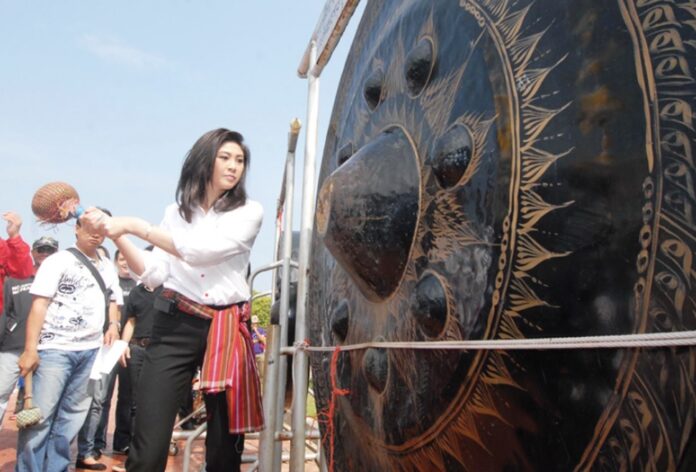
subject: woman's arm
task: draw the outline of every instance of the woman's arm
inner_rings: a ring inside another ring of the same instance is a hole
[[[177,257],[181,257],[174,244],[171,234],[166,230],[137,217],[109,217],[100,210],[96,208],[89,208],[81,218],[81,222],[89,228],[94,230],[112,239],[115,243],[127,234],[135,236]],[[134,272],[139,273],[135,269],[136,266],[131,265],[129,260],[129,265]],[[124,254],[127,259],[129,258]]]
[[[250,250],[262,224],[263,212],[261,205],[249,200],[246,205],[221,215],[216,220],[191,224],[184,223],[177,218],[175,206],[169,206],[165,214],[163,226],[155,226],[140,218],[132,217],[109,217],[96,208],[89,208],[80,219],[87,227],[116,241],[126,234],[134,235],[193,266],[203,266],[216,263],[222,259]],[[129,260],[129,266],[138,275],[137,267],[142,267],[142,263],[133,266]]]
[[[128,233],[151,243],[163,252],[166,252],[176,257],[180,257],[174,245],[167,227],[155,227],[141,218],[133,217],[109,217],[96,208],[89,208],[81,218],[82,224],[92,231],[102,234],[111,238],[126,260],[130,270],[142,281],[151,286],[158,286],[164,282],[168,276],[169,272],[168,262],[160,256],[156,257],[143,251],[127,238]]]
[[[177,257],[181,257],[174,245],[173,239],[169,232],[140,218],[134,217],[110,217],[106,223],[106,235],[113,239],[127,233],[137,237]]]
[[[134,217],[108,217],[103,220],[105,235],[113,240],[120,238],[123,234],[129,234],[137,237],[177,257],[181,257],[174,245],[173,239],[169,232],[140,218]]]

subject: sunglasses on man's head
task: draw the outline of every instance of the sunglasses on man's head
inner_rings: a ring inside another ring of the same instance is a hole
[[[56,249],[51,247],[45,246],[41,247],[39,247],[35,250],[40,254],[51,254],[56,252]]]

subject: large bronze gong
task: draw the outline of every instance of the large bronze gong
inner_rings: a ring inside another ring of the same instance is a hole
[[[345,67],[327,137],[319,183],[308,309],[312,345],[343,346],[370,341],[423,341],[560,337],[696,330],[695,214],[696,2],[673,0],[409,0],[368,2]],[[350,393],[336,397],[332,423],[333,447],[325,440],[325,452],[333,455],[336,471],[695,470],[696,348],[578,349],[563,351],[440,351],[371,349],[339,353],[336,385]],[[312,354],[312,369],[319,410],[326,411],[332,398],[330,354]]]

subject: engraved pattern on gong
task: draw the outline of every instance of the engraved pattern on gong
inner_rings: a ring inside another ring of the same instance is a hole
[[[641,310],[637,332],[693,330],[696,326],[695,274],[693,265],[696,231],[693,205],[696,201],[693,145],[696,141],[693,116],[696,94],[693,54],[687,49],[696,45],[693,25],[696,20],[696,1],[619,0],[619,5],[637,50],[636,75],[644,91],[646,130],[646,154],[651,173],[643,183],[643,224],[639,237],[642,248],[635,263],[640,277],[635,288],[635,296]],[[594,442],[589,445],[575,470],[585,470],[595,466],[611,470],[634,469],[675,470],[677,458],[682,456],[696,410],[694,383],[696,376],[695,349],[691,348],[679,355],[667,350],[650,354],[644,351],[632,364],[630,384],[623,393],[623,401],[612,403],[597,427]],[[680,435],[670,434],[668,425],[675,418]],[[654,372],[658,372],[662,382],[654,382]],[[671,388],[666,388],[668,377]]]
[[[694,2],[646,0],[578,1],[578,22],[566,21],[567,3],[520,0],[460,0],[458,12],[445,3],[411,2],[379,4],[361,25],[370,34],[356,40],[346,68],[349,79],[339,91],[320,181],[317,215],[310,315],[322,327],[311,342],[328,346],[366,342],[514,338],[664,331],[694,329],[693,210],[693,96]],[[501,470],[512,465],[528,471],[561,459],[555,466],[566,469],[673,469],[694,426],[695,349],[558,353],[419,351],[370,349],[339,353],[338,384],[351,392],[336,399],[337,452],[345,468],[363,466],[371,470],[447,470],[453,463],[477,470]],[[312,360],[320,399],[326,406],[329,355]],[[618,189],[599,196],[591,193],[598,183]],[[564,290],[568,280],[591,289]],[[559,358],[559,370],[542,366]],[[601,69],[614,66],[616,79]],[[588,366],[603,371],[571,372]]]
[[[552,152],[545,148],[546,142],[563,136],[545,134],[546,126],[570,105],[546,106],[545,99],[554,92],[539,93],[544,81],[565,58],[564,54],[545,57],[537,52],[544,39],[545,25],[536,24],[522,33],[531,3],[523,5],[506,2],[462,2],[463,7],[474,17],[479,30],[469,46],[469,53],[459,66],[432,78],[425,72],[426,82],[414,90],[408,74],[396,78],[387,98],[378,83],[391,71],[407,70],[410,56],[431,53],[435,62],[440,42],[431,18],[426,20],[417,38],[407,45],[400,36],[391,51],[392,61],[378,55],[373,58],[373,75],[366,79],[366,103],[358,101],[347,118],[354,130],[350,136],[337,139],[334,169],[321,188],[318,204],[318,219],[322,238],[331,232],[330,213],[345,204],[349,191],[336,196],[339,189],[348,188],[357,169],[370,163],[365,151],[389,127],[400,127],[414,145],[415,162],[422,185],[417,222],[432,221],[432,226],[418,225],[408,247],[408,259],[397,288],[381,301],[378,292],[370,291],[369,275],[362,276],[324,257],[331,276],[315,282],[329,287],[323,310],[344,321],[348,313],[373,312],[373,332],[390,332],[379,339],[359,325],[330,325],[326,332],[340,335],[325,339],[325,344],[361,342],[374,339],[397,341],[423,338],[419,323],[401,321],[400,314],[421,310],[421,305],[411,306],[411,295],[425,288],[439,292],[441,324],[434,322],[423,330],[430,339],[460,339],[467,336],[459,327],[469,324],[467,317],[484,305],[484,276],[491,264],[498,266],[491,305],[482,315],[488,320],[481,338],[524,338],[517,323],[530,323],[520,314],[537,306],[555,307],[536,294],[536,288],[545,284],[534,276],[534,268],[570,253],[551,251],[536,239],[535,228],[544,217],[573,205],[572,201],[549,203],[537,190],[557,184],[545,172],[560,159],[571,159],[573,148]],[[381,428],[380,418],[384,416],[384,391],[401,382],[407,385],[423,358],[432,363],[451,363],[458,358],[450,352],[416,353],[409,351],[392,352],[343,353],[340,371],[346,374],[367,367],[371,390],[354,394],[370,400],[370,418],[361,409],[364,405],[339,398],[340,411],[360,433],[372,438],[368,447],[380,447],[397,454],[416,449],[431,449],[435,458],[439,453],[432,439],[448,428],[444,442],[455,444],[462,436],[479,447],[489,447],[476,425],[481,416],[491,416],[505,422],[490,391],[501,384],[519,388],[509,371],[507,353],[473,353],[465,383],[440,415],[412,438],[389,437]],[[510,134],[509,165],[509,211],[502,224],[500,241],[494,241],[493,227],[478,221],[463,209],[455,195],[478,173],[491,171],[493,128],[496,120],[506,123]],[[469,59],[479,53],[478,44],[485,39],[493,44],[498,55],[493,59],[502,72],[509,105],[502,118],[487,111],[465,110],[453,117],[454,96],[464,77],[471,73]],[[451,158],[452,148],[465,142],[470,153],[464,164],[438,161],[441,153]],[[478,299],[458,299],[452,292],[473,281]],[[346,214],[348,223],[360,234],[360,220],[378,220],[380,216]],[[473,261],[480,266],[467,278],[454,275]],[[339,243],[335,240],[327,242],[335,259],[345,258]],[[500,257],[493,261],[482,248],[497,245]],[[434,271],[419,271],[418,260],[427,260]],[[347,289],[354,284],[365,287],[361,296]],[[410,110],[418,108],[426,120],[418,121]],[[354,254],[359,241],[352,241],[345,253]],[[334,234],[344,235],[338,216]],[[456,454],[463,457],[468,446],[463,444]],[[448,271],[446,276],[439,276],[437,267]]]

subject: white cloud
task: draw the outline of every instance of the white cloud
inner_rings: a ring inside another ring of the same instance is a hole
[[[125,44],[117,39],[111,38],[104,38],[93,35],[84,35],[81,42],[86,49],[98,57],[106,61],[140,68],[157,68],[166,64],[165,59],[161,57]]]

